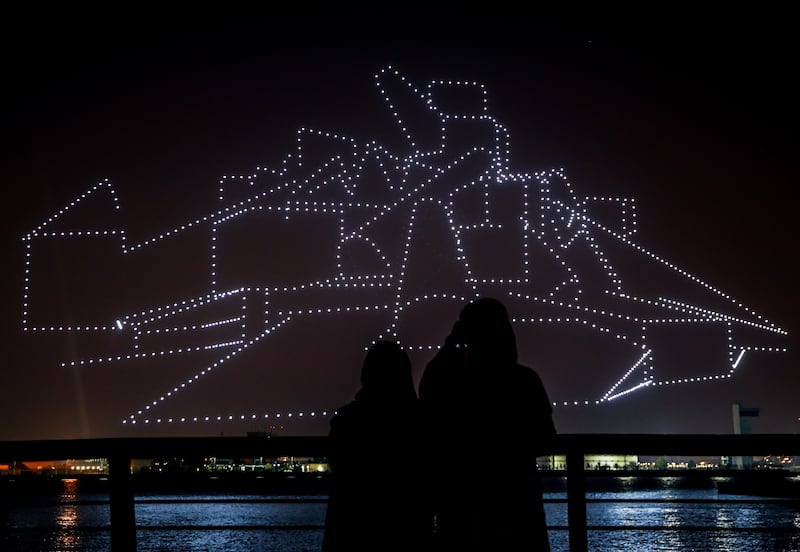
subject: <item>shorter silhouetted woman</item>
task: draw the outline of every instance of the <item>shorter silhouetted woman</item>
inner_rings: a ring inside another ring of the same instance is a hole
[[[378,341],[367,351],[361,374],[361,388],[356,394],[354,400],[338,409],[330,421],[328,460],[332,478],[322,548],[323,552],[346,551],[409,551],[426,550],[432,524],[426,497],[427,487],[422,477],[421,422],[420,408],[413,380],[409,357],[399,345],[391,341]]]

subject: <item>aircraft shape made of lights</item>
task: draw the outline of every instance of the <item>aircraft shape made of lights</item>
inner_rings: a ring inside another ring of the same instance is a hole
[[[506,302],[517,329],[521,359],[533,359],[557,406],[600,405],[637,390],[731,378],[748,352],[780,352],[787,332],[724,293],[636,243],[636,210],[633,198],[576,195],[563,168],[524,173],[511,166],[509,132],[490,112],[485,86],[475,82],[433,81],[420,89],[389,66],[375,74],[377,87],[402,134],[403,145],[393,150],[375,140],[365,142],[330,132],[301,127],[294,146],[277,169],[260,167],[251,174],[221,179],[218,207],[183,224],[135,242],[118,220],[119,201],[110,181],[99,182],[23,237],[26,248],[23,328],[30,332],[67,332],[75,336],[113,334],[97,354],[65,361],[62,365],[89,371],[143,360],[157,374],[121,404],[123,424],[259,420],[328,414],[307,405],[340,405],[346,394],[334,392],[335,371],[302,368],[348,347],[361,353],[369,340],[397,339],[421,362],[433,353],[466,300],[489,294]],[[81,281],[64,284],[64,271],[49,270],[42,258],[66,247],[84,252],[95,247],[104,266],[122,263],[116,279],[127,283],[83,312],[78,305],[62,320],[47,306],[54,289],[85,287],[98,291],[101,284]],[[334,339],[323,352],[303,340],[320,332]],[[253,350],[281,349],[266,360]],[[234,390],[221,383],[227,374],[240,385]],[[232,365],[250,362],[250,375]],[[227,394],[238,397],[225,406],[220,402]],[[186,251],[201,251],[188,263]],[[85,323],[67,323],[82,313]],[[361,362],[353,356],[336,362]]]

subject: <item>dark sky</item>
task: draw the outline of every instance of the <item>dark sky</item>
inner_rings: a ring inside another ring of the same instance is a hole
[[[74,14],[20,15],[4,38],[3,143],[3,287],[0,410],[3,440],[155,433],[238,434],[263,427],[262,412],[283,413],[284,432],[326,432],[323,412],[349,399],[355,390],[368,322],[313,318],[305,325],[285,324],[270,342],[226,362],[211,384],[179,400],[184,411],[223,416],[234,409],[214,402],[221,396],[263,400],[256,423],[122,426],[120,420],[146,401],[214,362],[212,357],[175,363],[161,359],[78,368],[68,363],[119,351],[119,338],[97,342],[90,332],[22,332],[24,236],[68,203],[108,177],[120,204],[119,218],[92,222],[91,228],[124,225],[129,246],[218,210],[219,181],[225,175],[252,175],[257,167],[277,168],[295,145],[299,127],[327,130],[367,143],[373,139],[395,152],[401,143],[372,76],[390,65],[420,87],[433,79],[483,82],[491,114],[509,130],[511,166],[528,173],[563,167],[577,196],[634,197],[637,207],[637,244],[666,259],[789,332],[770,346],[788,347],[788,353],[751,353],[732,377],[717,382],[647,390],[613,402],[580,409],[556,408],[556,424],[561,432],[731,432],[731,402],[761,407],[758,432],[798,432],[797,307],[795,164],[798,90],[792,75],[797,51],[786,17],[779,14],[649,16],[607,13],[558,18],[478,18],[421,20],[377,18],[280,18],[252,15],[152,19],[148,14],[92,20]],[[147,253],[115,269],[97,263],[78,240],[64,249],[47,242],[52,260],[43,270],[57,283],[30,305],[64,320],[93,315],[93,305],[119,300],[119,316],[201,295],[208,290],[208,240],[197,251],[177,238],[172,249]],[[315,254],[298,220],[268,240],[247,227],[231,238],[232,265],[267,270],[257,259],[278,259],[290,280],[293,263],[313,271]],[[552,372],[534,355],[521,359],[537,368],[557,398],[584,379],[577,364],[572,372]],[[336,351],[342,327],[352,328],[351,352]],[[430,327],[429,343],[438,343],[449,327]],[[414,353],[417,375],[432,352]],[[316,422],[297,421],[297,412],[315,411]],[[324,304],[327,298],[301,299],[303,304]],[[340,304],[362,304],[349,297]]]

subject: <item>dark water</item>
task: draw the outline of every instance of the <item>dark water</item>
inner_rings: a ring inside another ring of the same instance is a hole
[[[719,493],[712,478],[699,482],[676,477],[648,481],[637,478],[611,478],[589,491],[587,508],[589,549],[596,551],[741,551],[800,552],[800,501]],[[326,504],[324,495],[266,495],[236,492],[195,495],[154,493],[138,493],[136,500],[137,542],[139,551],[212,551],[249,552],[255,550],[290,552],[315,552],[320,549]],[[79,551],[96,552],[110,550],[110,523],[106,494],[80,493],[77,482],[66,483],[57,495],[37,494],[11,506],[7,512],[1,549],[5,551]],[[553,551],[568,551],[566,495],[555,482],[546,492],[546,511]]]

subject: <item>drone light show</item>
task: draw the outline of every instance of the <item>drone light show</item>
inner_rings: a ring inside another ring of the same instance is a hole
[[[301,128],[286,138],[287,152],[274,166],[258,166],[217,181],[217,202],[196,216],[133,233],[123,211],[126,198],[116,191],[113,177],[94,183],[57,212],[44,213],[23,238],[25,250],[22,325],[27,335],[62,336],[69,353],[60,362],[63,370],[78,370],[99,392],[86,398],[89,410],[108,413],[117,428],[135,432],[158,426],[173,432],[241,432],[277,425],[298,433],[325,433],[331,411],[351,398],[357,388],[364,351],[376,339],[395,339],[411,354],[417,380],[467,300],[494,295],[508,306],[517,334],[520,362],[536,367],[546,385],[556,413],[565,409],[599,409],[668,388],[703,385],[712,393],[715,385],[751,368],[750,358],[786,352],[787,330],[748,306],[746,297],[735,297],[638,242],[637,198],[612,196],[570,179],[569,167],[527,167],[511,155],[515,126],[492,115],[490,92],[481,82],[438,80],[416,84],[391,66],[374,74],[374,85],[403,139],[400,146],[385,144],[369,136],[351,136],[347,129]]]

